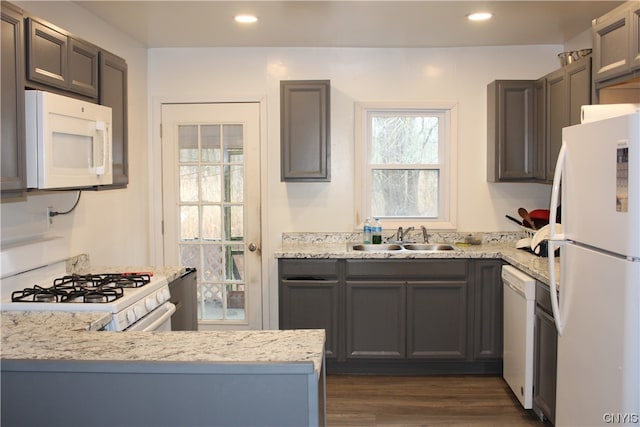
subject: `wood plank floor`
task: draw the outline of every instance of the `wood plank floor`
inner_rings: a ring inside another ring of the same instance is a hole
[[[327,425],[331,427],[354,426],[529,426],[544,427],[551,424],[541,422],[532,412],[524,410],[501,377],[489,376],[384,376],[362,375],[328,375],[326,388],[327,402]]]

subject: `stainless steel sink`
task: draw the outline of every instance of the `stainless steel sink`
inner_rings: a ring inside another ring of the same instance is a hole
[[[398,251],[403,249],[401,245],[395,244],[356,244],[352,246],[353,250],[358,251]]]
[[[403,246],[406,250],[417,251],[447,251],[457,249],[453,245],[447,244],[430,244],[426,243],[424,244],[417,243],[413,244],[404,244]]]

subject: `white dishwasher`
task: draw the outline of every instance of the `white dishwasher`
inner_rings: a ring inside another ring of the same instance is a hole
[[[525,409],[531,409],[533,398],[533,385],[534,325],[535,319],[534,315],[535,301],[535,280],[521,271],[506,264],[502,269],[502,277],[504,292],[503,299],[504,303],[503,312],[503,377]]]

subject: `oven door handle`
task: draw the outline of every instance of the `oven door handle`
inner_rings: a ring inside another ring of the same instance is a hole
[[[147,316],[155,316],[158,312],[162,313],[158,318],[154,320],[148,325],[145,318],[142,318],[140,322],[141,326],[138,326],[138,323],[135,323],[129,327],[126,331],[143,331],[145,332],[157,330],[159,326],[168,321],[176,310],[176,306],[170,302],[166,302],[151,313]]]

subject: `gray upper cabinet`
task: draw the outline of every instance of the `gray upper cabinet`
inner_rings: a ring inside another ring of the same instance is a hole
[[[640,68],[640,44],[639,37],[640,6],[638,1],[630,1],[621,5],[605,15],[595,20],[592,27],[594,46],[593,52],[594,62],[594,82],[599,83],[603,81],[627,74],[634,70]]]
[[[487,88],[487,144],[488,148],[487,161],[487,179],[491,182],[501,182],[530,180],[534,178],[534,108],[535,82],[531,80],[498,80],[489,84]]]
[[[487,179],[491,182],[552,182],[557,159],[562,141],[562,131],[564,127],[580,123],[581,106],[591,104],[591,56],[587,57],[554,71],[536,81],[526,80],[497,80],[488,85],[487,107],[488,135]]]
[[[20,196],[26,189],[26,151],[24,129],[24,97],[23,40],[23,20],[22,11],[5,2],[1,2],[1,68],[0,72],[2,77],[0,90],[1,104],[1,128],[0,187],[3,198]]]
[[[330,80],[318,80],[316,81],[282,81],[280,85],[281,119],[281,180],[287,182],[330,182]]]
[[[37,88],[44,85],[97,100],[98,94],[98,48],[92,44],[74,38],[59,29],[30,17],[26,21],[27,28],[26,33],[26,77],[29,84]]]
[[[99,103],[112,108],[112,134],[113,184],[108,186],[102,186],[99,188],[114,188],[123,187],[128,184],[128,138],[127,65],[123,59],[105,51],[100,51],[99,94]]]

